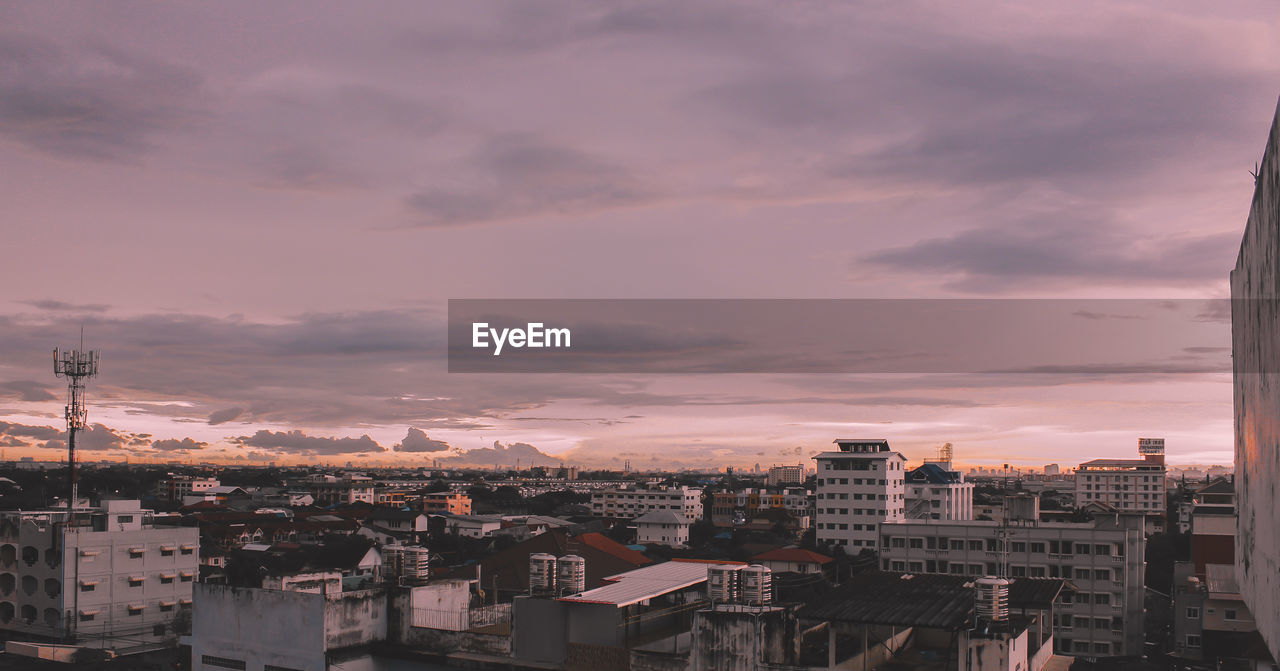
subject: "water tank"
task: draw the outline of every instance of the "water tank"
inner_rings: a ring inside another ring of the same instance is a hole
[[[429,578],[429,550],[423,547],[411,546],[402,549],[401,571],[400,575],[406,578],[423,580]]]
[[[1008,600],[1010,580],[988,576],[975,580],[975,614],[981,619],[990,622],[1001,622],[1007,620],[1009,612]]]
[[[576,594],[586,590],[585,559],[577,555],[567,555],[557,560],[558,585],[565,594]]]
[[[740,598],[740,574],[742,570],[742,566],[716,565],[708,565],[708,598],[712,601],[718,603],[737,603]]]
[[[529,556],[529,588],[531,592],[544,591],[551,591],[555,589],[556,579],[556,558],[552,555],[544,553],[536,553]]]
[[[741,571],[741,599],[743,604],[759,606],[771,604],[772,590],[771,569],[762,565],[754,564],[747,567]]]

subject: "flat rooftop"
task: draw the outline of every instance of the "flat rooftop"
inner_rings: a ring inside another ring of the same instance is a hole
[[[744,562],[690,561],[673,560],[636,569],[604,578],[609,584],[574,595],[561,597],[559,601],[614,605],[620,608],[676,591],[691,587],[707,580],[707,567],[716,565],[733,566],[745,566]]]

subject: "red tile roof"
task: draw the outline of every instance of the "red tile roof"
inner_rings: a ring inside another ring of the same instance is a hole
[[[797,548],[780,548],[757,555],[751,558],[752,561],[808,562],[822,565],[833,561],[833,559],[819,553],[805,549]]]

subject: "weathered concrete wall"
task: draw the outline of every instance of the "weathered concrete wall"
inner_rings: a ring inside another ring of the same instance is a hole
[[[518,659],[563,664],[567,656],[567,640],[565,603],[555,600],[525,597],[516,597],[512,605],[512,655]]]
[[[1231,274],[1235,428],[1236,483],[1239,513],[1236,546],[1236,564],[1242,592],[1273,655],[1280,659],[1280,525],[1275,524],[1280,505],[1280,315],[1280,191],[1280,111],[1279,107],[1263,155],[1247,225],[1235,270]]]
[[[667,653],[650,651],[632,650],[630,654],[630,671],[685,671],[690,668],[691,660],[691,654],[686,654]]]
[[[797,663],[800,628],[793,611],[785,608],[770,609],[702,610],[695,613],[692,631],[691,668],[701,670],[747,671],[758,668],[759,663],[790,665]]]
[[[325,671],[325,635],[324,596],[316,594],[229,587],[209,584],[196,584],[194,591],[192,634],[190,638],[194,670],[218,668],[202,664],[203,655],[246,661],[247,667],[261,669],[263,664],[314,671]]]
[[[324,596],[324,619],[325,647],[329,650],[337,650],[387,640],[387,595],[382,589],[345,592]]]

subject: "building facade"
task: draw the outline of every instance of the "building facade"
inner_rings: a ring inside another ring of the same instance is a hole
[[[1165,480],[1167,472],[1164,460],[1164,439],[1139,438],[1140,459],[1099,459],[1083,463],[1076,469],[1075,486],[1076,505],[1082,507],[1091,503],[1106,504],[1123,513],[1139,513],[1163,518],[1166,511],[1166,489]]]
[[[366,476],[347,474],[340,477],[329,475],[317,475],[309,477],[304,483],[316,506],[328,506],[338,504],[366,503],[375,504],[375,489],[372,479]]]
[[[636,531],[636,542],[640,544],[656,544],[676,548],[683,548],[688,546],[690,521],[678,513],[667,510],[650,512],[635,519]]]
[[[678,487],[621,487],[599,490],[592,493],[591,507],[593,516],[602,517],[635,518],[652,511],[673,511],[681,514],[690,521],[703,519],[702,489],[684,486]]]
[[[134,501],[107,501],[100,507],[77,511],[75,521],[69,524],[66,510],[0,513],[0,626],[19,638],[25,635],[72,640],[89,647],[112,649],[123,655],[138,646],[177,642],[178,621],[189,616],[193,587],[199,564],[199,537],[197,528],[152,525],[152,513]]]
[[[905,456],[891,450],[887,440],[836,439],[837,450],[816,455],[817,466],[815,514],[816,540],[820,543],[842,546],[846,551],[855,554],[864,549],[875,551],[880,525],[885,522],[899,522],[905,519]]]
[[[1275,522],[1280,503],[1280,492],[1274,484],[1280,481],[1280,334],[1276,331],[1280,318],[1280,129],[1280,111],[1278,107],[1257,172],[1254,194],[1237,262],[1231,276],[1235,433],[1235,465],[1239,526],[1236,541],[1236,561],[1240,589],[1273,656],[1280,660],[1280,570],[1280,527]]]
[[[937,520],[968,520],[974,518],[974,483],[966,482],[963,473],[942,468],[939,464],[927,463],[908,472],[906,476],[906,513],[909,518],[925,518]]]
[[[447,513],[455,515],[470,515],[472,511],[472,502],[469,496],[460,492],[452,491],[448,492],[433,492],[421,494],[421,508],[423,512],[434,513]]]
[[[1079,656],[1138,656],[1143,655],[1145,555],[1146,544],[1142,515],[1118,515],[1083,523],[1053,523],[1025,520],[1006,523],[990,521],[911,521],[881,524],[880,555],[883,570],[958,575],[1070,579],[1079,592],[1065,601],[1055,616],[1054,635],[1060,653]]]
[[[767,486],[774,487],[793,485],[803,485],[805,477],[804,470],[802,465],[782,465],[770,467],[767,472],[766,479]]]

